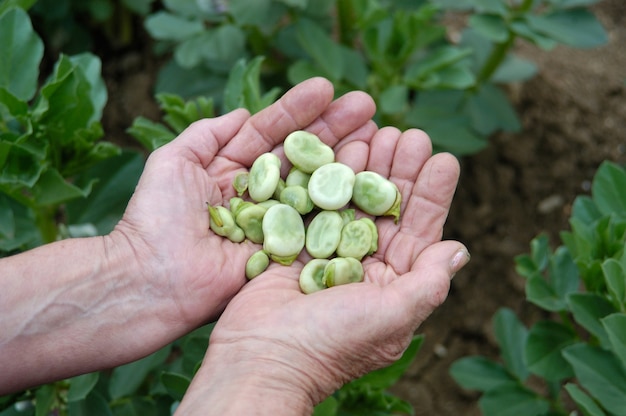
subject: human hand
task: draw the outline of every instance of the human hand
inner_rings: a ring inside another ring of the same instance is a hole
[[[214,328],[205,361],[181,405],[181,414],[192,414],[207,402],[224,414],[242,414],[246,402],[252,402],[254,407],[268,409],[267,414],[308,414],[312,408],[344,383],[397,360],[409,344],[416,329],[447,296],[451,278],[470,258],[461,242],[441,241],[442,230],[457,183],[459,171],[458,161],[448,153],[431,156],[431,143],[423,132],[412,130],[402,133],[394,128],[383,128],[367,139],[341,141],[335,147],[338,160],[349,165],[357,172],[365,169],[379,172],[397,184],[403,197],[401,222],[397,224],[390,218],[376,219],[379,230],[379,250],[372,256],[364,259],[365,281],[334,287],[306,295],[299,290],[298,278],[305,256],[291,266],[271,265],[268,270],[248,283],[230,303]],[[237,391],[224,391],[225,384],[236,384]]]
[[[307,81],[293,88],[273,105],[250,117],[246,110],[237,110],[218,118],[202,120],[193,124],[172,142],[156,150],[149,158],[136,190],[121,221],[110,236],[117,246],[135,253],[137,278],[147,296],[166,300],[173,308],[163,308],[163,321],[172,323],[176,330],[168,333],[171,339],[205,322],[216,318],[228,302],[246,282],[244,271],[247,258],[257,249],[253,243],[235,244],[209,231],[209,218],[206,204],[223,205],[234,195],[232,181],[236,173],[249,167],[260,154],[272,150],[292,131],[305,128],[318,134],[333,145],[339,138],[355,139],[371,136],[376,127],[371,120],[375,110],[372,99],[360,92],[350,93],[334,101],[332,84],[320,78]]]

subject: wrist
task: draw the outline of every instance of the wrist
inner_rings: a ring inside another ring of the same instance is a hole
[[[255,342],[254,350],[241,347],[235,344],[220,344],[212,342],[209,346],[206,356],[175,416],[200,415],[234,415],[247,414],[280,416],[311,415],[315,405],[327,396],[317,390],[317,380],[298,366],[303,362],[294,358],[292,350],[287,347],[272,345],[265,345],[272,353],[264,353],[267,349]]]

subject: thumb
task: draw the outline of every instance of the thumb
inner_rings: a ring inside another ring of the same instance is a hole
[[[469,262],[470,256],[466,247],[460,242],[449,240],[435,243],[429,246],[421,252],[414,262],[409,272],[393,282],[389,288],[395,291],[398,298],[405,300],[404,305],[407,309],[406,313],[415,318],[416,328],[438,307],[444,302],[447,297],[450,287],[450,283],[455,274]]]

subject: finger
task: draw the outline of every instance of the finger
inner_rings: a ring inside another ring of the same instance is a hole
[[[377,126],[371,119],[362,126],[345,137],[334,147],[336,160],[351,167],[356,173],[366,169],[370,155],[370,143],[378,130]]]
[[[204,119],[194,122],[175,139],[163,148],[169,151],[183,151],[188,159],[201,164],[205,168],[212,162],[219,149],[225,145],[237,133],[244,123],[250,117],[248,111],[244,109],[238,109],[216,118]]]
[[[312,78],[297,85],[288,91],[275,103],[256,114],[249,119],[234,138],[222,150],[221,155],[245,166],[250,166],[255,159],[261,154],[269,151],[285,139],[288,134],[296,130],[302,129],[310,124],[326,110],[333,98],[334,90],[332,85],[329,81],[322,78]]]
[[[426,161],[408,195],[399,225],[399,230],[388,231],[385,227],[381,233],[381,240],[386,240],[388,235],[392,236],[387,249],[384,254],[386,261],[400,274],[407,271],[425,247],[440,240],[443,233],[443,228],[456,187],[460,170],[457,158],[444,152],[433,156]],[[402,192],[405,199],[406,192]]]
[[[401,134],[396,145],[390,170],[390,177],[400,181],[404,181],[415,182],[417,176],[425,162],[432,156],[432,145],[430,140],[426,133],[417,129],[409,129]]]
[[[354,91],[346,94],[331,103],[322,115],[305,128],[315,134],[325,143],[334,148],[340,140],[343,142],[344,138],[366,125],[371,129],[373,123],[371,119],[374,115],[376,111],[376,106],[372,98],[366,93],[359,91]],[[368,140],[372,137],[363,135],[361,130],[359,137],[360,140]],[[356,136],[350,139],[355,140]]]
[[[410,271],[384,288],[390,291],[389,295],[400,310],[414,318],[415,329],[420,324],[438,307],[444,302],[449,292],[451,280],[457,272],[469,262],[470,256],[464,245],[456,241],[442,241],[431,245],[422,251],[411,266]]]

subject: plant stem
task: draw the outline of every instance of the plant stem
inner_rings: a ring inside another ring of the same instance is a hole
[[[354,47],[354,36],[355,34],[352,28],[355,17],[355,12],[353,0],[338,0],[337,3],[338,30],[340,43],[349,47]]]
[[[36,209],[35,208],[36,223],[41,235],[43,243],[46,244],[54,241],[57,239],[58,231],[58,227],[56,222],[56,218],[57,206],[46,206]]]
[[[480,71],[477,78],[477,87],[479,87],[490,79],[506,57],[513,44],[517,36],[511,31],[509,31],[507,39],[503,42],[495,45]]]

